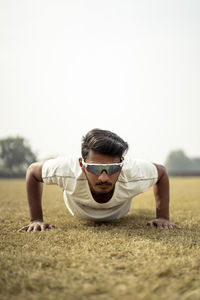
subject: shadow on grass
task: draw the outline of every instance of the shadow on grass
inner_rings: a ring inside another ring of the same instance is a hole
[[[192,247],[195,246],[200,246],[200,239],[199,234],[196,233],[200,231],[200,224],[194,224],[186,226],[182,226],[181,229],[174,228],[169,230],[162,230],[155,227],[151,228],[146,225],[148,221],[153,220],[155,217],[152,211],[148,210],[138,209],[130,213],[123,218],[118,220],[107,222],[98,222],[87,220],[82,220],[78,219],[77,222],[73,223],[71,228],[77,228],[79,232],[81,231],[83,232],[88,230],[88,228],[93,228],[94,232],[98,233],[110,232],[111,238],[114,232],[120,235],[118,236],[129,237],[136,237],[149,240],[156,241],[162,241],[167,244],[168,243],[173,243],[175,239],[181,245]],[[68,227],[66,224],[66,231]],[[63,229],[65,230],[65,225]]]

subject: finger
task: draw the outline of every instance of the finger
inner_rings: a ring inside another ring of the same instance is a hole
[[[28,230],[27,228],[27,232],[29,232],[33,231],[34,226],[33,225],[29,225]]]
[[[49,224],[48,228],[51,229],[55,229],[55,226],[51,224]]]
[[[171,225],[170,223],[168,227],[170,228],[168,229],[170,229],[174,228],[173,227],[172,223]]]
[[[158,227],[159,227],[160,223],[159,223],[155,221],[153,222],[153,226]]]
[[[171,225],[166,223],[164,225],[163,223],[163,228],[168,230],[169,229],[169,225]]]
[[[29,226],[25,226],[21,228],[17,231],[19,232],[23,231],[27,231],[28,227]]]
[[[169,228],[176,228],[181,229],[181,226],[178,225],[174,223],[170,223],[171,226],[173,226]]]
[[[34,227],[33,231],[35,232],[36,231],[41,231],[41,228],[39,224],[35,224]]]
[[[153,227],[153,224],[150,220],[148,223],[147,221],[147,226],[152,227]]]
[[[45,231],[46,227],[45,224],[42,224],[41,227],[41,231]]]
[[[180,229],[181,229],[181,226],[180,226],[176,224],[174,224],[174,227]]]
[[[157,225],[156,225],[158,228],[163,230],[164,228],[162,224],[163,223],[157,223]]]

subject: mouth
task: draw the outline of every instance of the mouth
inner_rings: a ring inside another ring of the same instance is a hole
[[[110,183],[97,183],[96,186],[103,187],[108,187],[113,185]]]
[[[98,188],[103,190],[107,190],[112,187],[110,186],[112,185],[104,184],[100,184],[102,185],[97,185]]]
[[[96,185],[102,186],[103,185],[104,186],[108,186],[113,184],[110,182],[97,182]]]

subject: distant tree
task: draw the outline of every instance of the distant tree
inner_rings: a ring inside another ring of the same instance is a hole
[[[168,172],[176,172],[174,171],[183,172],[188,171],[191,167],[191,162],[190,160],[185,154],[182,150],[178,150],[176,151],[172,151],[168,156],[165,164],[168,170]]]
[[[199,175],[200,173],[200,158],[196,158],[192,159],[186,156],[186,155],[183,150],[178,150],[174,151],[171,151],[168,156],[166,160],[165,165],[167,169],[169,174],[174,175]]]
[[[32,151],[27,141],[22,137],[9,137],[4,139],[0,140],[0,177],[20,177],[24,176],[27,168],[29,164],[35,161],[36,161],[36,156]]]

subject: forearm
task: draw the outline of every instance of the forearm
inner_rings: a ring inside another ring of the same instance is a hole
[[[153,189],[156,202],[156,218],[163,218],[169,220],[169,198],[169,179],[166,170],[164,170],[162,175],[158,181],[154,186]]]
[[[43,183],[37,180],[34,176],[30,167],[27,171],[26,180],[26,187],[28,203],[29,204],[30,218],[31,221],[38,220],[43,220],[42,204],[41,204],[43,185]]]

